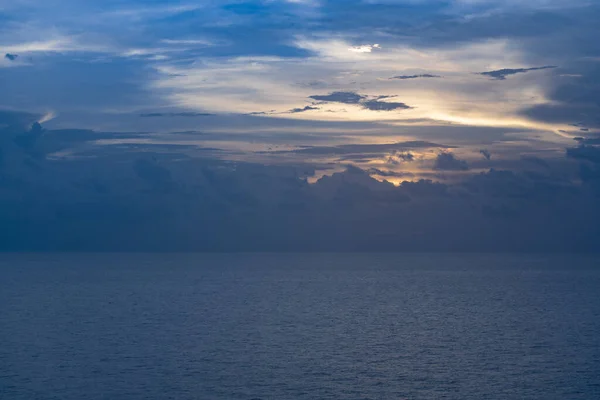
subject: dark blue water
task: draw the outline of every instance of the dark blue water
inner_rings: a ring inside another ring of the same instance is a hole
[[[245,399],[600,399],[600,258],[570,256],[418,255],[0,255],[0,399],[33,399]]]

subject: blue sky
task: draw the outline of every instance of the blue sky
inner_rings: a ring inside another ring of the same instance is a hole
[[[596,146],[600,129],[600,33],[597,24],[600,7],[595,1],[391,0],[153,1],[0,0],[0,83],[4,93],[0,100],[0,126],[12,135],[31,135],[31,123],[41,122],[44,134],[35,140],[48,171],[89,160],[96,171],[115,157],[134,163],[142,153],[155,161],[167,156],[202,164],[259,165],[268,169],[291,168],[310,184],[354,166],[381,184],[425,181],[454,186],[494,171],[541,176],[555,184],[584,188],[596,171]],[[3,144],[6,175],[36,180],[23,166],[26,158],[11,141]],[[160,164],[173,173],[176,162],[172,160]],[[66,183],[73,183],[71,177],[60,176]]]

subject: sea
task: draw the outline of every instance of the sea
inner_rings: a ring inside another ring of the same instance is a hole
[[[1,254],[0,259],[0,400],[85,400],[174,399],[180,400],[388,399],[557,399],[600,399],[600,257],[586,255],[407,254]]]

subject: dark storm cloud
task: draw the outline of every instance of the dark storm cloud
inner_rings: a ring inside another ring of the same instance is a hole
[[[5,56],[5,58],[11,61],[15,61],[18,57],[18,55],[16,54],[6,53]]]
[[[488,76],[495,80],[506,80],[506,77],[512,75],[534,71],[549,69],[553,69],[558,68],[555,66],[545,66],[541,67],[528,68],[510,69],[503,69],[492,71],[478,73],[481,75]]]
[[[405,75],[395,76],[388,79],[392,80],[407,80],[425,78],[441,78],[441,76],[429,74],[422,74],[418,75]]]
[[[442,171],[465,171],[469,169],[469,166],[467,162],[456,158],[454,154],[450,152],[441,152],[436,158],[434,165],[434,169]]]

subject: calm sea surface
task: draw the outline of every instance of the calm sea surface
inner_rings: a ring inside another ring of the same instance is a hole
[[[161,399],[264,399],[600,399],[600,258],[581,256],[411,255],[327,255],[37,255],[0,255],[0,398],[8,400]]]

